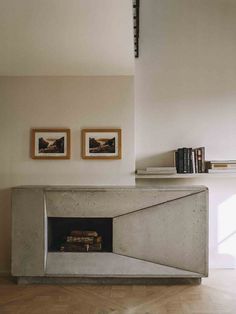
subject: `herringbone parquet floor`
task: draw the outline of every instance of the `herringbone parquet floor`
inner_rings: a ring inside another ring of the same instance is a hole
[[[202,285],[194,286],[185,285],[173,286],[129,286],[63,285],[16,285],[6,278],[0,278],[0,314],[10,313],[15,314],[108,314],[191,314],[236,314],[236,270],[216,270],[211,272],[210,277],[203,280]]]

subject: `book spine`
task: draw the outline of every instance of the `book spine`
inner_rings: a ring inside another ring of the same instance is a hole
[[[198,173],[202,173],[202,152],[200,148],[198,148],[196,149],[197,153],[197,161],[198,169]]]
[[[177,173],[179,173],[179,160],[178,151],[175,151],[174,154],[174,164],[176,168]]]
[[[178,173],[183,173],[184,171],[184,159],[183,152],[184,154],[183,148],[179,148],[181,149],[178,149]]]
[[[71,236],[80,237],[84,236],[85,237],[89,237],[98,236],[98,233],[95,231],[86,231],[76,230],[72,230],[70,234]]]
[[[89,244],[100,243],[102,242],[102,238],[101,236],[95,237],[77,237],[67,236],[66,241],[68,243],[74,243]]]
[[[82,244],[76,243],[78,244],[72,243],[66,243],[62,245],[61,244],[60,251],[65,252],[83,252],[96,251],[100,251],[102,250],[102,246],[101,243],[93,244]]]
[[[194,154],[195,168],[196,173],[199,173],[198,164],[198,158],[197,153],[197,149],[194,149]]]
[[[195,158],[195,154],[193,149],[192,151],[192,163],[193,173],[196,173],[196,169]]]
[[[72,243],[76,242],[81,243],[92,244],[94,241],[94,237],[81,237],[67,236],[67,237],[66,241]]]
[[[188,171],[186,172],[190,173],[193,173],[192,156],[192,148],[188,148],[187,151],[188,151],[187,158],[187,169]]]
[[[183,148],[183,173],[187,173],[188,171],[188,150],[187,148]]]
[[[202,163],[202,172],[205,173],[206,172],[205,161],[205,147],[201,147],[200,149],[201,149]]]

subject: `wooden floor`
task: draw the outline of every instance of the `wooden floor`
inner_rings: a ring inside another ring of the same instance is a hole
[[[196,286],[119,286],[73,285],[17,285],[7,278],[0,278],[0,314],[11,313],[18,314],[55,314],[88,314],[86,313],[106,314],[110,313],[115,314],[121,313],[128,314],[209,314],[236,314],[236,270],[216,270],[211,272],[209,278],[203,280],[203,284]]]

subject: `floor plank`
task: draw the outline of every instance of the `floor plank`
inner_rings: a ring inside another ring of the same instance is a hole
[[[9,278],[0,278],[0,314],[10,313],[15,314],[122,314],[236,314],[236,270],[215,270],[210,272],[209,278],[203,279],[202,284],[198,285],[151,286],[143,285],[136,286],[112,285],[17,285]]]

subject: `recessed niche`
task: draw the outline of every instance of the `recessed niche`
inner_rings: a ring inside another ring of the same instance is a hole
[[[78,253],[83,252],[112,252],[112,218],[74,218],[52,217],[48,217],[48,252],[74,252]]]

